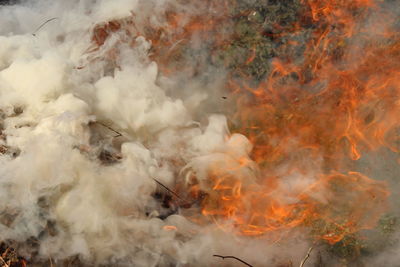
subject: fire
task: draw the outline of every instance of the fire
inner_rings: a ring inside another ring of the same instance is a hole
[[[385,201],[388,195],[385,184],[371,179],[357,172],[351,172],[344,174],[333,172],[327,175],[320,174],[314,182],[298,190],[289,190],[281,184],[279,177],[269,177],[263,178],[263,183],[244,186],[238,180],[219,173],[214,173],[211,179],[215,180],[214,185],[203,202],[203,214],[212,218],[223,228],[230,231],[233,224],[238,232],[245,235],[256,236],[276,231],[288,231],[299,226],[307,226],[319,229],[315,237],[324,239],[331,243],[339,241],[347,234],[372,227],[386,207]],[[364,210],[364,203],[368,203],[368,211]]]
[[[209,168],[207,183],[193,183],[187,189],[195,199],[201,199],[202,214],[207,218],[211,218],[221,228],[251,237],[292,230],[298,227],[309,227],[316,237],[334,243],[342,240],[345,235],[373,227],[387,206],[386,201],[389,194],[385,182],[374,180],[356,171],[354,164],[366,154],[386,148],[399,153],[400,73],[400,37],[392,27],[396,18],[381,9],[379,2],[372,0],[302,0],[304,11],[302,18],[286,35],[295,37],[303,31],[308,31],[309,37],[305,47],[295,38],[288,42],[288,56],[273,61],[272,70],[267,78],[256,86],[244,79],[232,78],[226,83],[236,101],[237,111],[232,119],[236,131],[245,135],[255,145],[250,158],[235,159],[223,169],[217,163]],[[189,46],[200,49],[204,42],[212,52],[229,43],[229,35],[218,34],[221,25],[230,20],[227,1],[206,1],[217,13],[207,16],[201,15],[189,17],[176,11],[167,13],[162,27],[133,25],[132,21],[112,22],[95,30],[94,40],[100,47],[111,33],[120,29],[122,24],[136,34],[145,36],[152,44],[152,58],[158,63],[163,74],[168,75],[183,71],[195,72],[190,65],[181,64],[180,57]],[[251,181],[237,174],[250,168],[253,161],[258,165],[257,178]],[[254,60],[256,48],[254,46],[243,64],[249,64]],[[298,54],[302,50],[301,57],[289,53]]]
[[[260,166],[261,175],[257,183],[245,186],[238,180],[225,174],[223,170],[213,170],[209,177],[214,181],[212,189],[203,203],[203,214],[214,218],[224,227],[222,221],[228,221],[243,235],[258,235],[305,226],[317,229],[315,236],[331,243],[339,242],[346,235],[363,229],[372,228],[386,207],[386,200],[389,194],[384,182],[374,180],[353,170],[354,163],[366,153],[386,147],[397,152],[398,146],[400,83],[399,74],[400,50],[400,38],[391,27],[394,18],[389,14],[381,13],[379,5],[373,1],[319,0],[321,1],[302,1],[309,9],[307,15],[316,27],[299,63],[289,59],[276,60],[273,64],[273,69],[267,79],[254,88],[239,80],[231,80],[229,84],[238,100],[236,118],[237,128],[249,138],[254,145],[252,157]],[[285,177],[297,176],[306,183],[297,190],[285,187]],[[376,11],[380,16],[367,24],[366,17]],[[369,30],[373,23],[378,29]],[[295,25],[298,31],[302,25]]]
[[[188,49],[195,50],[194,54],[200,55],[202,50],[206,48],[211,50],[223,46],[227,39],[228,32],[224,34],[222,28],[228,27],[229,21],[227,18],[228,0],[218,1],[209,0],[200,2],[194,1],[189,1],[187,5],[197,8],[196,15],[189,15],[182,11],[177,10],[173,7],[167,10],[162,26],[154,25],[152,28],[150,22],[143,27],[138,27],[138,34],[144,36],[152,43],[151,58],[156,61],[163,75],[172,75],[181,72],[188,73],[185,75],[195,75],[197,69],[191,65],[185,64],[189,55],[187,55]],[[214,12],[207,12],[212,9]]]
[[[177,231],[178,230],[176,226],[170,225],[165,225],[163,228],[164,230],[169,231]]]
[[[189,47],[197,52],[190,51],[197,55],[201,54],[202,49],[214,50],[225,45],[230,35],[230,20],[227,0],[219,1],[208,0],[200,2],[192,1],[188,1],[187,6],[191,8],[190,12],[183,10],[179,10],[176,6],[169,4],[165,12],[165,16],[158,21],[150,21],[149,18],[142,18],[142,23],[138,23],[140,14],[132,13],[131,17],[110,21],[106,23],[95,26],[93,30],[92,39],[94,46],[88,50],[89,53],[102,47],[111,35],[119,31],[125,32],[127,38],[120,41],[128,43],[132,46],[135,46],[137,36],[142,36],[151,43],[150,58],[157,62],[160,71],[166,76],[183,72],[187,75],[194,75],[198,70],[189,64],[184,64],[187,60]],[[107,59],[115,60],[116,55],[112,51],[108,51]],[[227,29],[225,34],[223,28]],[[208,11],[213,9],[213,13]]]
[[[277,230],[322,223],[325,230],[319,230],[319,237],[333,243],[340,241],[346,234],[372,227],[383,211],[388,193],[384,182],[375,181],[360,173],[352,171],[354,163],[366,153],[386,147],[397,152],[400,103],[400,81],[399,76],[400,42],[399,37],[391,27],[393,20],[390,14],[380,13],[380,6],[372,1],[319,0],[302,2],[310,9],[307,15],[316,27],[299,63],[289,59],[276,60],[273,64],[273,69],[265,81],[255,88],[233,79],[230,84],[238,99],[238,110],[236,116],[237,128],[249,138],[255,146],[251,157],[259,164],[263,175],[255,188],[241,188],[241,195],[226,201],[226,187],[218,193],[217,205],[206,204],[202,212],[207,215],[219,215],[232,220],[242,234],[258,235]],[[282,180],[296,172],[306,177],[317,173],[312,184],[298,192],[284,189]],[[371,25],[364,21],[374,11],[381,16],[369,22],[379,28],[368,31]],[[231,182],[231,196],[235,188],[240,187],[236,182]],[[287,202],[287,198],[296,199],[295,203]],[[314,195],[324,194],[323,199]],[[218,178],[217,184],[225,178]]]

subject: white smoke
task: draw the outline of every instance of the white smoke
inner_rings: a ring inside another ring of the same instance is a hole
[[[152,43],[133,32],[115,31],[99,50],[94,49],[90,34],[96,25],[136,14],[138,26],[147,20],[155,24],[162,23],[163,9],[167,1],[113,0],[92,1],[88,0],[62,1],[39,0],[23,2],[17,5],[0,7],[0,107],[2,118],[2,145],[6,151],[0,158],[0,210],[1,214],[0,237],[4,240],[12,240],[23,243],[32,238],[38,243],[36,261],[51,259],[56,262],[77,255],[82,262],[94,264],[119,264],[123,266],[205,266],[212,263],[231,266],[239,262],[217,259],[211,256],[216,253],[234,254],[253,263],[264,263],[274,258],[275,253],[299,261],[307,248],[303,242],[292,241],[299,249],[283,252],[266,241],[240,238],[220,230],[213,224],[202,226],[193,223],[178,213],[163,220],[159,216],[162,209],[153,196],[158,186],[154,179],[172,187],[183,178],[184,169],[204,173],[212,162],[230,164],[241,157],[246,157],[252,148],[246,138],[240,135],[230,136],[224,116],[201,113],[195,108],[208,96],[205,91],[183,99],[175,91],[174,98],[166,94],[167,78],[160,82],[157,65],[147,57]],[[115,164],[104,164],[97,158],[103,149],[112,156]],[[241,179],[254,176],[257,171],[255,167],[243,171]],[[192,114],[201,114],[203,121],[209,120],[208,126],[194,122]],[[32,256],[32,250],[29,246],[18,251],[29,260]],[[135,47],[125,43],[126,38],[135,39]],[[172,3],[183,10],[190,10],[179,3]],[[114,60],[107,59],[111,50],[115,54]],[[198,87],[187,83],[187,88]]]

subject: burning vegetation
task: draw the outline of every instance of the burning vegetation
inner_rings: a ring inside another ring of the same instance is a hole
[[[398,249],[397,209],[399,161],[400,59],[399,9],[393,0],[319,0],[259,1],[243,0],[169,1],[76,1],[76,7],[56,1],[39,17],[39,11],[48,1],[38,1],[34,4],[20,3],[2,9],[0,13],[12,12],[17,18],[13,23],[8,16],[0,21],[8,25],[1,33],[5,46],[0,51],[0,92],[4,98],[0,103],[2,128],[0,152],[2,156],[0,230],[4,242],[0,257],[0,266],[59,266],[204,266],[216,264],[262,266],[396,266],[397,259],[392,252]],[[52,16],[35,31],[23,24],[24,17],[37,23],[45,16]]]

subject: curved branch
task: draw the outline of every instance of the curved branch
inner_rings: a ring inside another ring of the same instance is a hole
[[[234,256],[227,256],[217,255],[213,255],[214,257],[218,257],[224,259],[222,260],[227,259],[234,259],[240,262],[249,267],[253,267],[253,266],[246,262],[241,259]]]

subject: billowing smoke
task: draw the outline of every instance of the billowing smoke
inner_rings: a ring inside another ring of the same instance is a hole
[[[92,33],[95,26],[138,14],[136,24],[151,23],[157,25],[163,23],[163,12],[169,1],[28,1],[17,5],[1,7],[1,35],[0,66],[2,133],[1,182],[1,238],[22,244],[18,252],[28,259],[39,262],[51,259],[56,262],[76,255],[83,263],[108,264],[121,264],[125,266],[165,266],[177,264],[202,265],[210,262],[218,247],[229,252],[234,242],[240,242],[213,227],[198,226],[177,213],[168,217],[155,196],[159,186],[155,180],[173,189],[183,167],[187,165],[202,169],[211,161],[232,158],[228,153],[246,155],[249,142],[231,144],[225,118],[221,115],[201,114],[206,125],[200,125],[192,119],[192,114],[207,95],[206,91],[183,93],[192,97],[185,99],[168,96],[159,81],[157,65],[149,59],[150,42],[134,31],[116,30],[100,47],[93,47]],[[185,84],[181,91],[193,90],[194,84]]]
[[[243,265],[239,260],[218,258],[212,255],[232,255],[256,266],[292,266],[300,264],[310,247],[326,247],[319,240],[333,244],[344,239],[346,234],[373,227],[386,208],[386,184],[371,179],[360,173],[372,164],[368,158],[353,169],[344,164],[326,163],[338,153],[333,147],[334,140],[321,151],[315,151],[307,142],[313,138],[328,139],[328,135],[312,136],[316,120],[300,116],[310,105],[300,106],[297,114],[287,117],[288,124],[277,122],[289,114],[276,112],[274,104],[279,105],[282,98],[270,99],[252,88],[243,94],[225,85],[246,79],[237,74],[229,76],[229,66],[221,64],[214,50],[235,37],[235,16],[226,11],[227,6],[213,1],[142,0],[34,0],[0,6],[0,107],[1,129],[0,152],[0,240],[17,244],[19,254],[32,263],[64,263],[111,266],[176,266]],[[296,70],[282,63],[283,70],[273,70],[270,81],[273,86],[282,82],[287,71],[296,83],[305,77],[296,77]],[[321,83],[304,86],[304,92],[317,93],[333,79],[324,77]],[[261,129],[252,126],[252,119],[273,126],[262,128],[257,136],[242,129]],[[355,133],[349,124],[344,147],[351,147]],[[296,137],[290,119],[301,121],[307,120]],[[314,253],[308,263],[321,263],[321,255]],[[354,73],[362,72],[364,62],[357,61]],[[291,95],[285,101],[302,101],[300,92],[298,97]],[[323,252],[326,261],[337,261],[331,254]],[[364,40],[354,39],[357,45],[348,44],[349,50],[354,49]],[[285,133],[272,129],[274,125],[282,125]],[[356,208],[367,202],[371,210]],[[250,64],[257,55],[247,57],[245,64]],[[282,92],[292,93],[290,87],[282,86]],[[249,12],[249,22],[258,14]],[[242,5],[258,5],[250,0]],[[393,125],[397,122],[391,117],[388,124]],[[262,104],[252,100],[255,94]],[[206,36],[217,29],[219,34]],[[339,216],[340,223],[330,222]],[[327,71],[319,71],[326,75],[332,75]],[[321,108],[320,113],[329,114]]]

